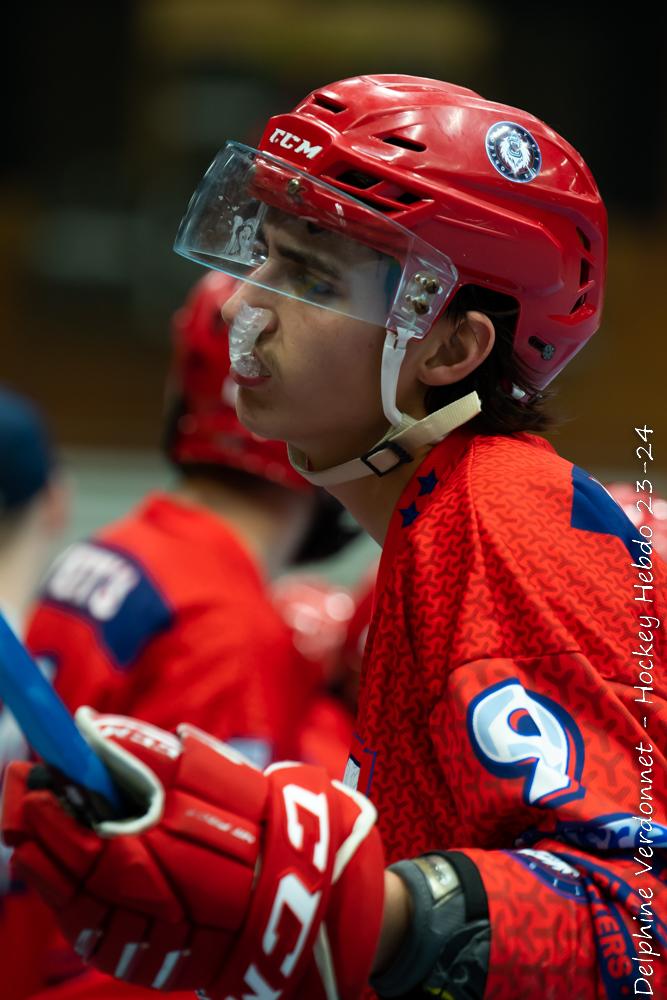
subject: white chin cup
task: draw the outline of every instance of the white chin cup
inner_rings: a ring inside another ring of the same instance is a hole
[[[246,303],[242,303],[229,332],[229,350],[231,366],[237,373],[246,377],[256,377],[266,373],[259,361],[253,353],[255,344],[260,334],[266,327],[270,321],[271,315],[267,309],[249,307]]]

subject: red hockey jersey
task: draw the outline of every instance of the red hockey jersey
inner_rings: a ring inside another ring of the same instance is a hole
[[[155,494],[122,520],[105,529],[88,542],[73,545],[60,556],[47,576],[28,634],[28,646],[52,674],[56,688],[72,711],[86,703],[100,711],[132,715],[167,729],[188,721],[238,747],[262,767],[274,758],[293,757],[299,747],[297,728],[312,693],[312,681],[293,644],[292,634],[275,608],[254,558],[219,517],[165,494]],[[15,881],[4,895],[0,891],[0,956],[9,970],[0,994],[7,1000],[21,1000],[40,986],[66,979],[56,996],[101,996],[102,984],[109,995],[129,998],[152,995],[152,991],[131,988],[93,972],[82,973],[79,960],[56,932],[51,916],[39,899]]]
[[[296,659],[290,632],[275,609],[254,558],[222,520],[202,508],[165,494],[155,494],[127,517],[102,531],[90,541],[73,545],[60,556],[47,577],[27,636],[31,652],[53,663],[56,688],[71,709],[88,703],[99,711],[132,715],[167,729],[188,721],[246,751],[260,766],[292,752],[292,729],[295,708],[289,701],[290,688],[296,699]]]
[[[454,850],[468,857],[459,867],[485,888],[491,924],[491,955],[485,997],[494,1000],[667,996],[667,678],[665,670],[665,572],[643,537],[594,478],[557,455],[549,443],[533,435],[481,436],[464,426],[435,447],[417,470],[393,513],[380,566],[375,609],[365,653],[358,719],[345,779],[376,802],[388,863],[432,850]]]

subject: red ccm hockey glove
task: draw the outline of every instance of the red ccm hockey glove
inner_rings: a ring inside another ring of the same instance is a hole
[[[363,796],[330,779],[322,769],[293,763],[274,764],[262,773],[231,748],[189,725],[180,726],[175,735],[123,716],[99,716],[84,707],[75,716],[80,730],[112,772],[118,784],[137,805],[135,816],[100,823],[91,831],[73,818],[50,790],[30,790],[30,764],[13,763],[6,774],[3,807],[3,836],[14,852],[16,869],[54,907],[62,930],[86,962],[126,982],[168,991],[194,989],[215,1000],[275,1000],[297,996],[317,1000],[352,1000],[360,995],[369,973],[380,928],[384,878],[383,857],[374,808]]]

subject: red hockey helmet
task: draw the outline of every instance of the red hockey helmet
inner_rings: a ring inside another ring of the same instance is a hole
[[[457,289],[472,283],[512,296],[520,306],[513,348],[538,390],[544,388],[598,329],[601,317],[606,260],[606,213],[593,177],[578,152],[540,119],[518,109],[486,100],[467,88],[419,77],[384,75],[351,78],[314,91],[290,113],[270,119],[257,151],[229,142],[217,157],[194,196],[177,236],[176,249],[185,256],[280,292],[418,337],[425,334]],[[372,247],[381,257],[366,261],[367,274],[351,257],[347,292],[338,299],[318,300],[317,281],[294,285],[266,256],[260,230],[275,209],[336,234],[337,239]]]
[[[235,407],[236,385],[229,376],[230,364],[227,329],[220,311],[238,283],[226,274],[210,271],[194,286],[185,303],[175,314],[172,321],[174,349],[169,384],[169,394],[177,403],[178,408],[167,446],[171,459],[181,465],[206,464],[232,467],[296,490],[312,491],[313,487],[295,471],[289,462],[285,443],[265,439],[248,431],[237,419]]]

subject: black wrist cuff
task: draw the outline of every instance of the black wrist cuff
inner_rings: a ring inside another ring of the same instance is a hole
[[[478,868],[466,854],[456,851],[442,852],[442,855],[454,869],[458,877],[462,887],[466,903],[466,921],[473,921],[481,919],[488,920],[488,903],[485,889]]]
[[[412,898],[413,912],[410,928],[400,949],[388,969],[370,978],[371,985],[380,996],[389,998],[415,996],[421,993],[420,986],[433,995],[450,996],[459,1000],[475,1000],[482,997],[488,962],[489,940],[488,908],[483,884],[477,869],[467,856],[458,852],[434,852],[412,860],[400,862],[388,867],[404,881]]]

